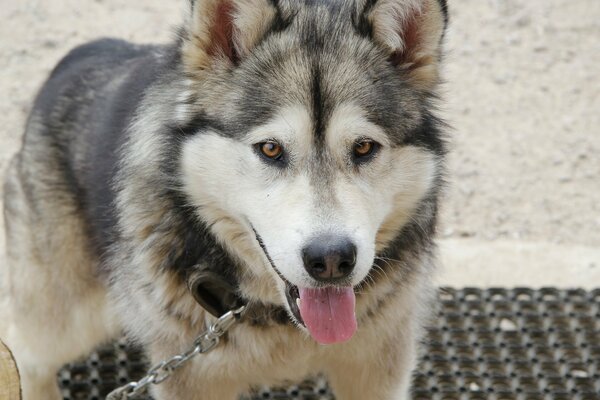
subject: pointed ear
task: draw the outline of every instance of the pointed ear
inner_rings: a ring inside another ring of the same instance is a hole
[[[389,51],[391,63],[408,72],[415,85],[426,90],[431,90],[439,81],[439,64],[441,53],[441,44],[445,29],[447,17],[445,0],[380,0],[368,1],[364,12],[369,23],[374,40]]]
[[[247,56],[263,37],[273,22],[277,11],[270,0],[190,0],[191,11],[185,30],[182,51],[184,64],[187,72],[194,74],[219,66],[229,66],[237,64],[242,59]]]

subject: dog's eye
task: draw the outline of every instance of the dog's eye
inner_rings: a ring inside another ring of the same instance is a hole
[[[268,142],[259,143],[257,146],[261,153],[266,157],[272,160],[278,160],[282,157],[283,153],[283,147],[279,143],[272,141],[266,141]]]
[[[361,139],[354,143],[353,150],[353,155],[356,161],[361,162],[368,160],[377,150],[379,146],[378,143],[368,139]]]

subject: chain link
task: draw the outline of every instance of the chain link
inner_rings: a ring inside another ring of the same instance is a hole
[[[106,400],[130,400],[146,392],[147,388],[151,385],[156,385],[162,383],[172,375],[176,370],[180,368],[190,360],[199,354],[203,354],[211,351],[219,344],[220,338],[239,320],[246,306],[242,306],[237,309],[232,310],[223,315],[203,333],[196,338],[193,345],[188,351],[161,362],[151,368],[143,378],[136,382],[131,382],[112,391],[106,398]]]

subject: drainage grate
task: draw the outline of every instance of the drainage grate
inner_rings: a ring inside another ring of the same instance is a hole
[[[430,331],[425,352],[414,379],[413,400],[600,400],[600,289],[592,291],[547,288],[536,290],[525,288],[509,289],[480,289],[470,288],[459,290],[447,288],[440,290],[440,314]],[[102,400],[112,388],[140,377],[146,371],[147,365],[142,352],[122,340],[97,350],[87,360],[66,366],[58,375],[65,400]],[[318,379],[284,389],[261,389],[247,399],[333,400],[332,396],[324,379]]]

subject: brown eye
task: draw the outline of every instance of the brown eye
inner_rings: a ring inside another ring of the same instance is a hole
[[[272,141],[259,144],[259,148],[262,154],[270,159],[276,160],[280,158],[283,153],[283,147],[277,143]]]
[[[370,140],[359,140],[361,141],[357,141],[354,145],[353,151],[354,155],[356,158],[360,158],[368,156],[373,153],[374,149],[375,150],[376,143]]]

